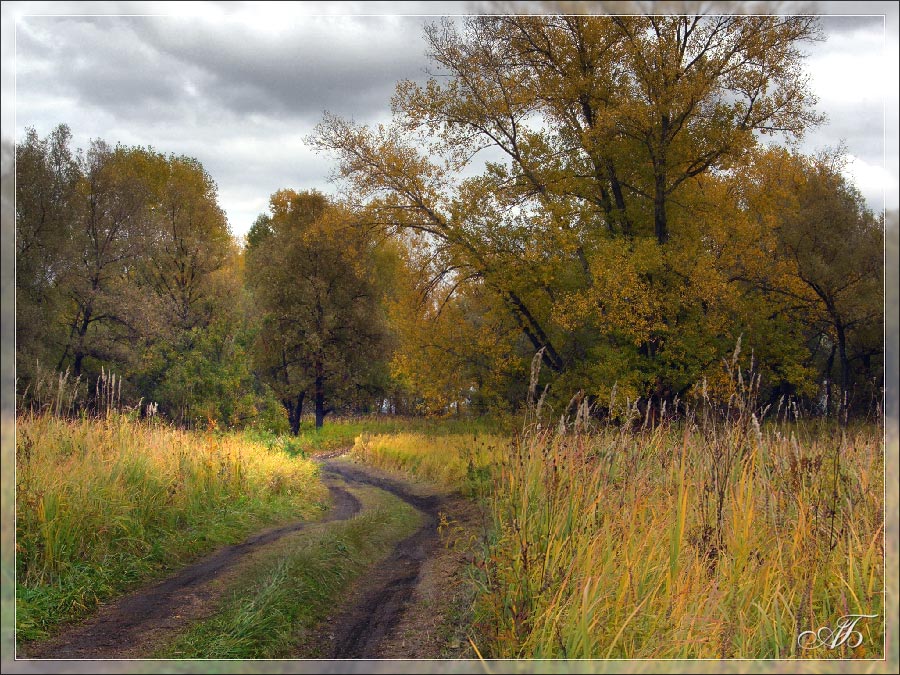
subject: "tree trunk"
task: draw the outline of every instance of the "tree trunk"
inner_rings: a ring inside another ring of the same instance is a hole
[[[665,175],[661,174],[656,176],[656,182],[654,200],[654,220],[655,234],[659,244],[666,244],[669,235],[667,226],[665,190]]]
[[[80,349],[76,350],[73,365],[73,376],[77,379],[81,374],[82,368],[82,364],[84,353]]]
[[[325,410],[324,399],[325,394],[324,385],[324,377],[323,368],[321,362],[316,362],[316,373],[314,394],[315,400],[315,425],[316,429],[320,429],[323,425],[325,416],[328,412]]]
[[[514,317],[521,328],[536,350],[544,348],[543,361],[550,369],[557,373],[562,372],[564,365],[563,360],[556,351],[546,334],[525,305],[515,292],[506,290],[505,294],[508,301],[513,310]]]
[[[831,407],[832,395],[832,374],[835,354],[836,352],[836,345],[832,345],[831,349],[825,370],[825,415],[828,416]]]
[[[663,115],[661,119],[660,144],[659,153],[654,163],[655,184],[654,189],[654,222],[655,234],[659,244],[666,244],[669,236],[667,224],[666,205],[666,187],[667,177],[666,173],[667,159],[667,148],[669,129],[669,120],[668,115]]]
[[[294,436],[298,435],[301,421],[303,404],[305,397],[305,391],[299,394],[297,398],[296,404],[290,412],[290,419],[291,431]]]
[[[86,308],[84,314],[83,320],[77,331],[75,345],[73,349],[74,360],[73,365],[73,376],[77,379],[82,374],[82,363],[85,355],[84,350],[85,337],[90,323],[91,313],[91,308]]]
[[[847,411],[849,395],[849,384],[850,377],[849,362],[846,350],[846,333],[842,322],[836,322],[835,326],[838,340],[838,353],[840,369],[840,384],[841,388],[840,413],[840,420],[845,423],[847,420]]]
[[[615,202],[616,213],[617,215],[616,219],[621,229],[622,233],[627,236],[631,234],[631,225],[626,213],[624,196],[621,184],[618,179],[614,166],[611,160],[607,160],[607,169]]]
[[[93,277],[91,284],[91,292],[90,297],[82,310],[83,314],[80,326],[77,326],[75,344],[73,348],[74,363],[73,364],[73,375],[77,378],[81,375],[83,359],[85,355],[84,349],[85,341],[85,337],[92,319],[93,311],[93,302],[100,286],[97,277]]]

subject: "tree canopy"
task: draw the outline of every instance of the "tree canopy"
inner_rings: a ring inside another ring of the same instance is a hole
[[[27,400],[48,370],[92,380],[112,368],[123,374],[128,397],[158,402],[162,413],[181,425],[263,423],[297,432],[308,400],[319,427],[332,410],[463,414],[514,410],[526,399],[531,359],[540,353],[547,405],[560,412],[575,394],[593,402],[636,402],[643,411],[672,409],[695,396],[728,401],[730,357],[741,343],[741,366],[754,365],[766,403],[789,395],[818,413],[847,415],[880,405],[883,386],[883,224],[844,175],[840,150],[805,157],[789,145],[822,119],[805,79],[801,47],[822,37],[815,18],[808,16],[475,16],[432,23],[424,30],[435,75],[425,83],[398,82],[391,124],[366,127],[327,113],[308,142],[333,156],[345,196],[340,202],[313,191],[282,189],[274,194],[240,246],[230,231],[214,182],[196,159],[95,140],[85,151],[71,149],[71,132],[63,124],[43,139],[30,129],[16,149],[17,359],[18,391]]]
[[[776,330],[758,320],[760,307],[738,281],[718,246],[755,246],[747,231],[754,216],[738,196],[747,170],[761,159],[760,135],[799,136],[820,120],[802,70],[801,43],[821,38],[813,17],[705,17],[473,16],[461,21],[444,20],[425,29],[437,75],[424,84],[399,82],[393,102],[393,124],[370,129],[327,114],[310,141],[337,157],[337,174],[367,212],[368,221],[426,251],[429,282],[421,289],[436,299],[421,305],[420,320],[432,316],[432,335],[459,333],[459,321],[448,319],[443,332],[436,306],[469,307],[480,297],[482,310],[469,315],[469,338],[490,321],[509,339],[494,348],[492,361],[513,364],[517,379],[523,379],[529,354],[540,349],[561,401],[580,389],[602,400],[616,387],[628,397],[658,404],[684,396],[703,378],[714,380],[741,334],[769,358],[767,379],[773,392],[808,393],[814,376],[805,331],[778,311],[768,314]],[[478,357],[460,354],[455,374],[478,369]],[[411,375],[430,371],[408,354],[399,368]],[[478,173],[478,154],[489,147],[504,160],[486,162]],[[501,307],[525,343],[497,323]],[[770,203],[763,207],[772,214],[782,206]],[[787,347],[768,338],[775,332]]]
[[[355,223],[350,213],[329,201],[319,193],[281,190],[270,197],[271,215],[261,215],[248,235],[247,271],[260,326],[255,347],[256,361],[264,379],[278,394],[288,412],[292,431],[297,434],[306,395],[313,399],[316,428],[321,427],[325,417],[339,403],[372,381],[373,367],[383,355],[388,341],[378,284],[375,278],[376,248],[369,232]]]
[[[254,401],[242,390],[253,382],[250,370],[230,357],[240,349],[241,293],[237,267],[238,251],[218,201],[216,185],[196,159],[159,153],[150,148],[115,146],[97,140],[85,151],[72,149],[70,129],[62,124],[43,140],[31,129],[17,148],[17,376],[21,392],[33,391],[47,371],[68,371],[84,384],[111,369],[123,376],[128,399],[154,401],[164,414],[185,425],[213,419],[227,424],[256,414]]]

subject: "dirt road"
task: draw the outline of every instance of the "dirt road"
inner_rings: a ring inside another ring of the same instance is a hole
[[[322,624],[310,655],[328,658],[376,658],[384,656],[382,645],[390,640],[412,599],[414,591],[419,581],[423,563],[439,550],[440,541],[437,529],[439,510],[445,507],[445,499],[435,495],[423,495],[412,492],[407,484],[356,466],[332,460],[326,464],[326,475],[341,479],[351,484],[369,485],[392,493],[418,509],[424,514],[423,524],[413,535],[399,542],[389,558],[366,575],[364,583],[358,584],[349,601]]]
[[[355,485],[371,486],[390,492],[420,510],[424,516],[422,525],[413,535],[399,542],[390,556],[360,578],[332,615],[324,618],[312,639],[299,646],[296,658],[416,658],[425,654],[432,657],[447,653],[436,633],[444,600],[434,592],[435,575],[446,576],[448,567],[459,567],[456,555],[441,544],[437,528],[439,513],[449,508],[460,511],[463,501],[436,494],[425,494],[411,485],[371,468],[352,464],[337,458],[323,460],[323,475],[332,497],[332,507],[321,521],[295,523],[262,532],[239,544],[225,547],[167,579],[130,594],[100,609],[95,616],[43,643],[30,645],[20,652],[19,658],[92,659],[142,658],[172,636],[181,632],[194,622],[211,616],[230,581],[239,571],[239,565],[248,555],[289,534],[298,533],[312,525],[348,519],[360,511],[360,503],[346,488]],[[412,644],[398,635],[398,627],[411,622],[422,624],[416,613],[426,612],[435,628],[429,636],[427,629]]]

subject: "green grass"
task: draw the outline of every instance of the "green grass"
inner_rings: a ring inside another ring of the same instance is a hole
[[[372,487],[353,490],[363,504],[363,512],[352,519],[314,526],[301,534],[286,538],[268,550],[244,572],[226,597],[215,616],[197,624],[154,655],[160,658],[271,658],[290,657],[312,628],[335,607],[339,596],[352,580],[390,554],[397,542],[413,533],[421,523],[421,516],[415,509],[393,495]]]
[[[239,542],[249,533],[272,524],[316,517],[324,511],[327,494],[313,462],[271,451],[240,436],[178,431],[159,424],[148,425],[114,417],[101,421],[87,419],[68,421],[48,416],[22,416],[17,419],[16,458],[16,573],[17,641],[41,639],[61,623],[90,614],[98,604],[150,579],[158,578],[224,544]]]

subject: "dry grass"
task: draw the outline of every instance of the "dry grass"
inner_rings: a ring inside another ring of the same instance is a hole
[[[884,654],[883,483],[883,448],[880,428],[806,430],[800,425],[767,428],[721,425],[714,431],[689,423],[635,432],[611,429],[589,434],[533,431],[512,445],[495,478],[498,488],[491,502],[495,533],[478,568],[480,652],[496,657],[573,658],[690,658],[879,657]],[[857,624],[863,639],[857,648],[801,650],[796,639],[801,632],[832,625],[845,614],[877,614]]]
[[[771,422],[759,424],[763,412],[756,402],[757,380],[734,369],[732,395],[717,404],[707,398],[697,412],[669,425],[642,424],[633,410],[614,415],[621,423],[592,429],[587,404],[577,405],[574,420],[541,427],[539,405],[530,412],[531,423],[515,438],[413,434],[361,436],[353,453],[364,461],[481,496],[492,520],[484,550],[472,571],[478,600],[472,637],[481,655],[500,658],[878,658],[884,655],[884,429],[873,424],[846,427],[776,411]],[[842,615],[875,614],[854,626],[862,638],[828,648],[809,649],[797,639],[805,631],[835,626]]]

